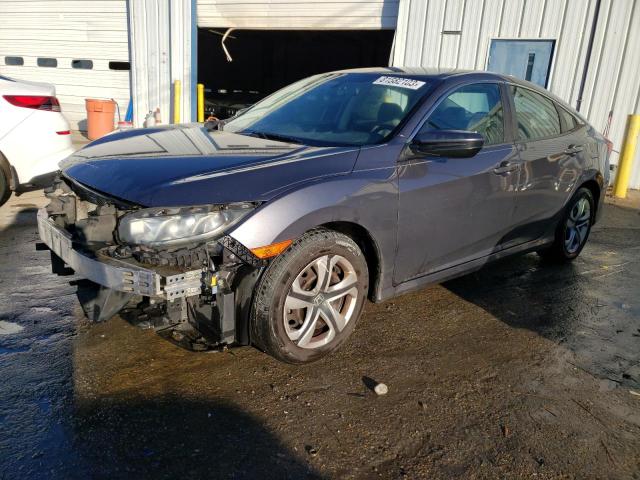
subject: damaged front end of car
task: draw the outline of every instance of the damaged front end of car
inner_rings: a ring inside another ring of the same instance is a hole
[[[253,288],[267,261],[259,257],[224,232],[254,210],[259,204],[246,202],[223,205],[159,208],[146,208],[100,193],[61,175],[45,193],[51,202],[38,212],[38,225],[42,248],[51,250],[53,272],[60,275],[76,274],[86,280],[78,280],[78,296],[87,317],[94,321],[105,321],[121,311],[123,318],[144,328],[153,328],[164,337],[190,349],[201,350],[248,343],[247,323]]]

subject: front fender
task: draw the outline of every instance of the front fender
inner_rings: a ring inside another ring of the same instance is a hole
[[[377,246],[381,271],[384,276],[392,271],[396,237],[398,188],[394,169],[379,169],[367,171],[359,171],[346,175],[326,178],[303,186],[263,205],[253,214],[228,234],[248,248],[251,249],[287,240],[294,240],[310,229],[330,223],[345,222],[357,224],[367,231]]]

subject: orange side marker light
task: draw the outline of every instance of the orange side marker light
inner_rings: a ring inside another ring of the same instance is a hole
[[[251,252],[256,256],[261,259],[265,259],[273,257],[278,255],[288,248],[291,244],[293,240],[286,240],[284,241],[265,246],[252,249],[251,248]]]

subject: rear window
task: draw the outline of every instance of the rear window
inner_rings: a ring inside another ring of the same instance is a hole
[[[517,122],[517,136],[519,141],[530,141],[554,136],[561,134],[560,119],[553,102],[542,95],[526,88],[512,86],[511,91],[514,103]]]
[[[575,116],[563,108],[558,105],[558,111],[560,115],[562,122],[562,132],[568,132],[573,130],[578,127],[581,123],[577,120]]]

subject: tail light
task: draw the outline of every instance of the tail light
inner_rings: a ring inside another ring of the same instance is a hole
[[[24,108],[28,108],[45,111],[61,112],[59,101],[57,98],[52,96],[38,96],[16,95],[4,95],[3,97],[6,101],[15,106]]]

